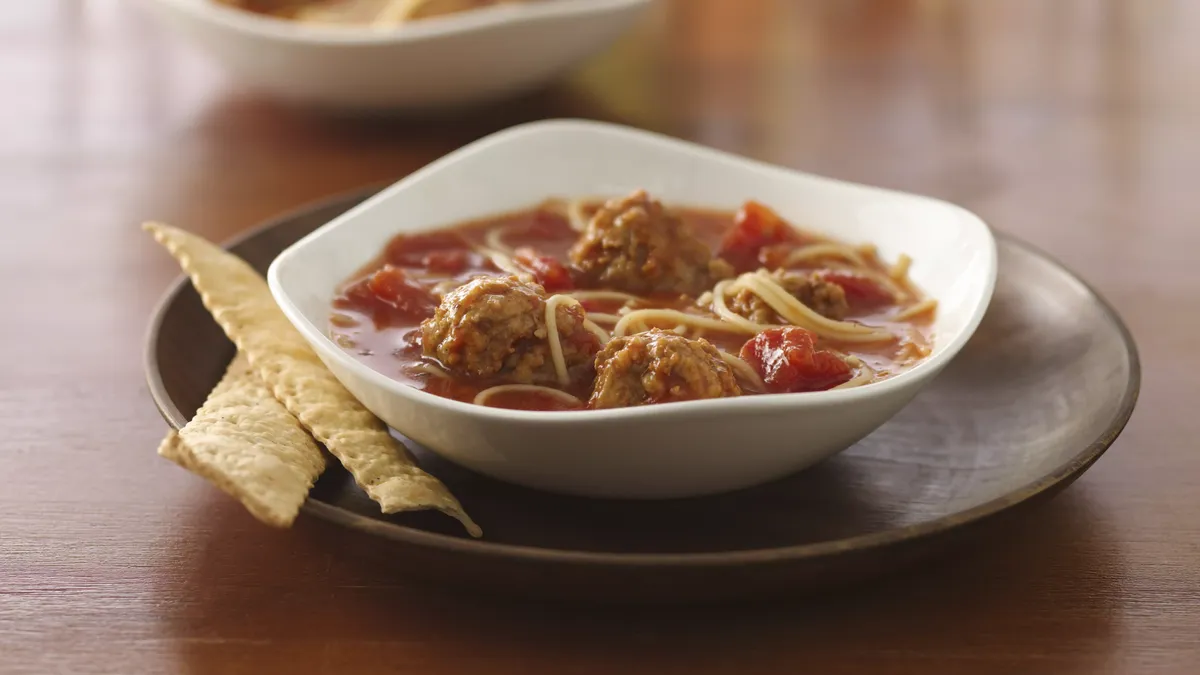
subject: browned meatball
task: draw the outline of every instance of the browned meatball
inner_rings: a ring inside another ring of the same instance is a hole
[[[776,282],[802,303],[823,316],[831,319],[840,320],[844,318],[849,308],[844,289],[840,285],[823,280],[815,273],[809,274],[785,271],[777,271],[772,274]],[[748,290],[743,289],[734,295],[728,302],[729,309],[757,323],[766,324],[778,324],[783,322],[771,307],[757,295]]]
[[[556,375],[549,345],[546,321],[546,295],[541,286],[511,277],[488,277],[476,279],[446,294],[432,317],[421,323],[422,348],[424,355],[437,358],[451,373],[474,378],[493,378],[522,383],[555,381]],[[555,314],[564,360],[574,380],[590,372],[594,356],[600,347],[598,338],[584,327],[585,313],[577,304],[557,306]]]
[[[729,264],[713,255],[708,246],[698,239],[681,219],[640,189],[623,199],[610,200],[593,216],[581,238],[570,250],[570,257],[579,272],[581,285],[614,288],[633,293],[669,292],[696,295],[711,287],[715,281],[732,276],[733,270]]]
[[[666,402],[737,396],[742,392],[732,371],[712,344],[702,339],[689,339],[670,332],[654,329],[646,332],[612,339],[595,358],[596,378],[589,406],[593,408],[614,408]]]

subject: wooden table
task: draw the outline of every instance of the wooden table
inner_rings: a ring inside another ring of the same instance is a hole
[[[553,90],[436,121],[340,120],[285,108],[242,90],[123,2],[8,2],[0,12],[0,212],[6,214],[0,256],[0,303],[11,322],[0,335],[0,672],[425,673],[1001,673],[1196,672],[1200,658],[1200,352],[1193,343],[1200,316],[1200,78],[1200,5],[1176,0],[843,0],[666,0],[620,45]],[[648,612],[550,610],[452,598],[338,557],[336,531],[307,519],[285,533],[265,529],[219,492],[153,454],[164,428],[143,385],[141,350],[147,314],[177,269],[136,226],[153,216],[223,239],[303,202],[375,181],[394,179],[491,130],[548,116],[589,116],[647,127],[805,170],[939,196],[965,204],[998,227],[1048,249],[1095,284],[1122,311],[1140,342],[1146,372],[1140,408],[1119,443],[1069,491],[986,545],[878,584],[810,602],[737,609]]]

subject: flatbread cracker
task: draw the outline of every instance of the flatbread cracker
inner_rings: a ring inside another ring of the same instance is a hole
[[[442,482],[415,466],[410,453],[388,433],[387,427],[346,390],[321,361],[277,306],[264,279],[243,260],[199,237],[164,224],[146,223],[143,227],[178,260],[200,294],[204,304],[279,401],[347,468],[361,488],[388,513],[435,508],[459,520],[474,537],[482,533]]]
[[[278,402],[252,369],[246,356],[240,352],[231,363],[224,376],[189,423],[160,446],[159,453],[203,477],[242,503],[260,521],[278,527],[287,527],[292,524],[316,479],[325,468],[325,459],[319,446],[282,404]]]

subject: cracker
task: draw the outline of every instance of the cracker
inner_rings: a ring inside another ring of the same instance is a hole
[[[239,353],[229,366],[224,376],[189,423],[160,446],[159,453],[203,477],[239,501],[260,521],[278,527],[286,527],[292,524],[316,479],[325,468],[325,460],[319,446],[288,411],[272,395],[252,369],[246,355]]]
[[[143,227],[179,261],[201,296],[203,302],[230,339],[246,354],[253,368],[289,412],[348,469],[360,487],[388,513],[435,508],[459,520],[474,537],[482,532],[464,511],[458,501],[439,480],[416,467],[409,452],[389,434],[386,426],[349,393],[325,366],[277,306],[264,279],[243,260],[201,238],[164,224],[148,223]]]

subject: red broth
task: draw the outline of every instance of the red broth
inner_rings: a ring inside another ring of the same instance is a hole
[[[479,252],[499,237],[503,244],[519,250],[513,260],[547,287],[547,294],[572,291],[573,281],[568,251],[580,236],[561,209],[549,202],[543,206],[422,233],[396,236],[380,255],[341,288],[334,302],[329,331],[336,344],[368,366],[405,384],[441,396],[471,403],[480,392],[505,381],[463,378],[450,375],[435,360],[422,354],[419,325],[433,314],[441,294],[476,277],[507,275],[486,253]],[[856,357],[874,371],[870,381],[885,379],[915,365],[931,351],[932,310],[899,322],[894,315],[922,303],[922,294],[904,279],[897,282],[910,296],[909,302],[897,303],[879,295],[870,284],[860,287],[836,261],[820,259],[789,266],[789,270],[818,271],[842,285],[851,304],[845,320],[890,330],[898,336],[895,341],[865,344],[820,339],[816,347]],[[735,222],[744,227],[746,213],[675,207],[673,211],[715,252],[735,236]],[[567,410],[581,408],[541,391],[517,392],[492,395],[487,405],[515,409],[540,410]],[[641,297],[635,308],[665,308],[711,317],[711,313],[697,306],[695,297],[678,295]],[[731,331],[704,330],[700,336],[731,355],[739,355],[751,336]],[[618,314],[624,300],[582,299],[580,303],[588,313]],[[868,249],[858,249],[873,274],[887,275],[890,269]],[[559,389],[587,402],[592,382],[579,380]],[[827,240],[804,232],[782,245],[819,243]],[[763,259],[770,260],[777,240],[759,242]],[[745,257],[745,237],[737,242],[743,251],[728,253]],[[592,205],[582,210],[587,217],[596,209]],[[402,274],[379,273],[391,269]]]

